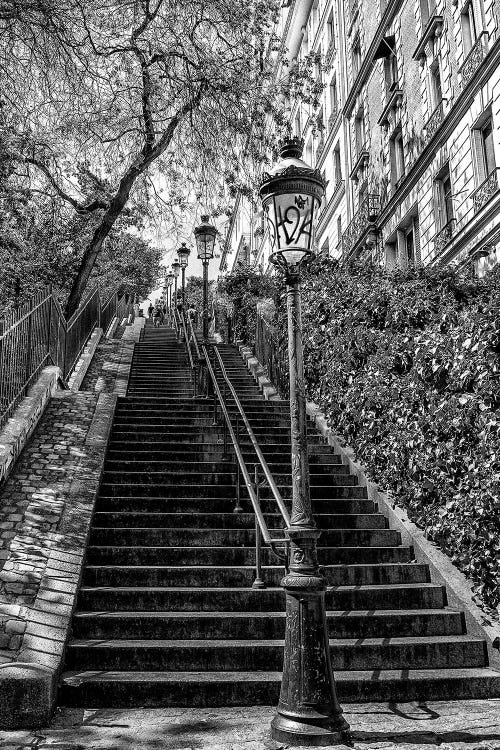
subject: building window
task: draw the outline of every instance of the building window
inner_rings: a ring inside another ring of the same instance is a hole
[[[482,183],[496,168],[496,162],[494,148],[493,123],[490,115],[481,126],[474,129],[473,133],[475,160],[478,184]]]
[[[438,231],[450,223],[454,217],[451,179],[449,165],[447,164],[443,169],[435,182],[435,198],[436,220]]]
[[[334,36],[334,22],[333,11],[332,9],[328,18],[326,26],[327,28],[327,42],[329,45],[333,42]]]
[[[334,182],[335,188],[339,184],[342,179],[341,160],[340,151],[340,147],[338,143],[334,150],[333,155]]]
[[[300,109],[299,109],[296,114],[295,119],[295,132],[296,136],[300,137],[302,133],[301,122]]]
[[[336,116],[338,109],[338,98],[336,78],[333,78],[330,84],[330,110],[331,114]]]
[[[390,147],[391,183],[394,190],[401,179],[404,175],[405,171],[404,154],[404,148],[402,130],[400,126],[399,126],[391,137],[389,145]]]
[[[435,12],[435,0],[420,0],[421,22],[422,28],[426,26],[429,20]]]
[[[439,61],[435,60],[433,64],[430,67],[431,104],[433,111],[440,104],[443,98],[442,91],[441,77],[439,65]]]
[[[405,253],[404,262],[406,267],[415,265],[415,232],[413,224],[405,233],[404,244],[404,249]]]
[[[384,58],[384,76],[386,89],[386,93],[392,91],[395,86],[397,86],[398,77],[397,60],[396,54],[393,51],[390,55]]]
[[[468,54],[474,45],[477,39],[477,27],[473,3],[468,1],[461,15],[461,27],[464,52],[464,57]]]
[[[355,118],[354,126],[355,132],[355,141],[356,155],[358,158],[362,150],[364,150],[366,139],[364,116],[364,112],[361,108]]]
[[[361,65],[361,49],[360,40],[357,36],[353,42],[352,49],[352,60],[353,80],[358,75]]]

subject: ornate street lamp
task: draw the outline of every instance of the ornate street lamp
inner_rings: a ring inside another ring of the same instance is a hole
[[[177,251],[182,273],[182,306],[185,310],[185,271],[188,265],[189,257],[191,250],[187,248],[186,243],[182,243],[181,247]]]
[[[177,257],[172,263],[172,271],[174,278],[175,283],[174,292],[174,306],[178,305],[177,304],[178,277],[179,277],[181,265]]]
[[[172,305],[172,286],[175,278],[173,272],[167,273],[165,278],[167,287],[167,308],[169,312]]]
[[[313,258],[314,221],[325,192],[325,183],[319,171],[311,168],[301,158],[303,143],[299,138],[283,141],[278,164],[268,173],[264,174],[260,192],[264,213],[268,221],[272,246],[271,261],[284,273],[287,292],[291,430],[292,494],[291,526],[287,531],[290,543],[289,571],[282,580],[286,595],[286,626],[283,673],[280,700],[271,726],[273,739],[296,745],[329,745],[349,742],[349,728],[337,698],[330,656],[325,607],[325,581],[317,562],[317,541],[320,535],[312,511],[310,494],[300,296],[300,268],[303,263]]]
[[[216,228],[210,224],[208,214],[201,217],[202,224],[195,228],[194,232],[197,248],[197,256],[202,261],[203,271],[203,339],[206,344],[208,342],[209,332],[208,288],[208,267],[210,259],[214,257],[214,249],[217,232]]]

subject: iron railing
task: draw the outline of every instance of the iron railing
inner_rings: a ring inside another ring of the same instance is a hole
[[[102,325],[102,313],[104,308],[106,316],[113,307],[102,305],[98,288],[92,290],[71,318],[66,322],[60,306],[51,289],[47,288],[33,296],[29,301],[16,310],[8,314],[0,322],[0,428],[3,426],[37,378],[44,367],[54,365],[61,369],[62,379],[66,382],[96,326]],[[132,311],[132,302],[123,296],[117,303],[119,310],[128,314]]]
[[[214,416],[214,424],[218,424],[218,409],[220,405],[224,422],[224,452],[227,453],[227,444],[230,437],[237,460],[237,488],[234,512],[243,512],[241,501],[241,491],[242,479],[247,490],[255,517],[256,534],[255,539],[255,578],[253,588],[265,588],[265,583],[262,576],[261,555],[261,542],[267,544],[280,561],[287,565],[289,546],[284,530],[290,528],[291,523],[289,513],[261,450],[255,435],[235,390],[227,374],[221,355],[216,346],[213,347],[214,359],[212,364],[205,344],[201,346],[213,392]],[[260,489],[267,484],[283,520],[283,529],[269,529],[260,502]],[[242,424],[257,459],[253,470],[247,466],[240,443],[241,439],[240,430]],[[226,398],[228,389],[235,403],[236,413],[232,420]],[[223,385],[223,393],[217,375],[218,370],[221,374]],[[262,482],[260,478],[261,470],[263,474]]]
[[[498,174],[500,170],[499,168],[495,168],[490,172],[486,178],[471,194],[473,200],[474,212],[478,213],[499,190],[500,186]]]
[[[342,235],[342,251],[345,258],[349,257],[354,249],[366,234],[374,227],[380,208],[380,196],[377,194],[368,194],[359,207],[353,218]]]
[[[265,319],[261,315],[257,315],[255,338],[255,355],[266,371],[268,377],[283,398],[289,398],[289,376],[288,353],[287,347],[279,345],[278,337],[276,333]]]

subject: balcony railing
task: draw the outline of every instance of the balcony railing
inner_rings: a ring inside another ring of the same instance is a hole
[[[367,233],[374,229],[375,222],[380,211],[380,196],[377,194],[368,194],[360,206],[358,210],[342,235],[342,249],[344,257],[350,256],[354,250],[360,243]]]
[[[432,113],[430,117],[424,127],[426,135],[426,142],[430,141],[436,132],[439,128],[444,118],[443,100],[441,100],[436,107]]]
[[[498,176],[499,168],[495,168],[472,194],[474,208],[474,212],[476,213],[481,210],[484,206],[500,189]]]
[[[435,253],[439,254],[443,249],[451,240],[455,232],[456,219],[452,218],[445,224],[435,236],[434,241],[434,245]]]
[[[460,69],[463,87],[467,86],[470,82],[484,59],[487,52],[487,46],[488,36],[486,32],[483,32],[479,37],[465,59]]]

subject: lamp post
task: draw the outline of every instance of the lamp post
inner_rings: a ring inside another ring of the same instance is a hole
[[[172,298],[172,286],[174,279],[174,274],[171,272],[167,273],[165,278],[167,289],[167,297],[166,304],[169,317],[171,312]]]
[[[175,285],[174,290],[174,307],[177,303],[178,278],[179,277],[181,265],[178,259],[175,259],[172,263],[172,271],[174,278]]]
[[[209,336],[209,321],[208,298],[208,269],[209,261],[213,258],[215,241],[217,231],[215,227],[208,222],[209,216],[204,214],[201,218],[201,225],[195,228],[194,232],[197,248],[197,256],[202,261],[203,273],[203,340],[207,344]]]
[[[271,261],[284,272],[287,294],[291,432],[292,492],[291,524],[287,532],[290,544],[289,571],[282,580],[286,595],[286,626],[283,673],[280,700],[271,727],[273,739],[295,745],[329,745],[349,742],[349,728],[337,698],[330,655],[325,606],[326,583],[317,562],[317,543],[320,533],[316,526],[311,505],[307,443],[306,409],[303,361],[300,289],[300,269],[302,264],[313,257],[314,221],[325,191],[325,183],[319,171],[311,169],[301,158],[303,142],[299,139],[288,139],[282,144],[279,163],[268,173],[264,174],[260,192],[264,212],[269,224],[272,247]]]
[[[185,271],[187,267],[189,259],[190,251],[189,247],[187,249],[186,243],[182,243],[181,247],[177,251],[182,273],[182,303],[183,311],[185,308]]]

